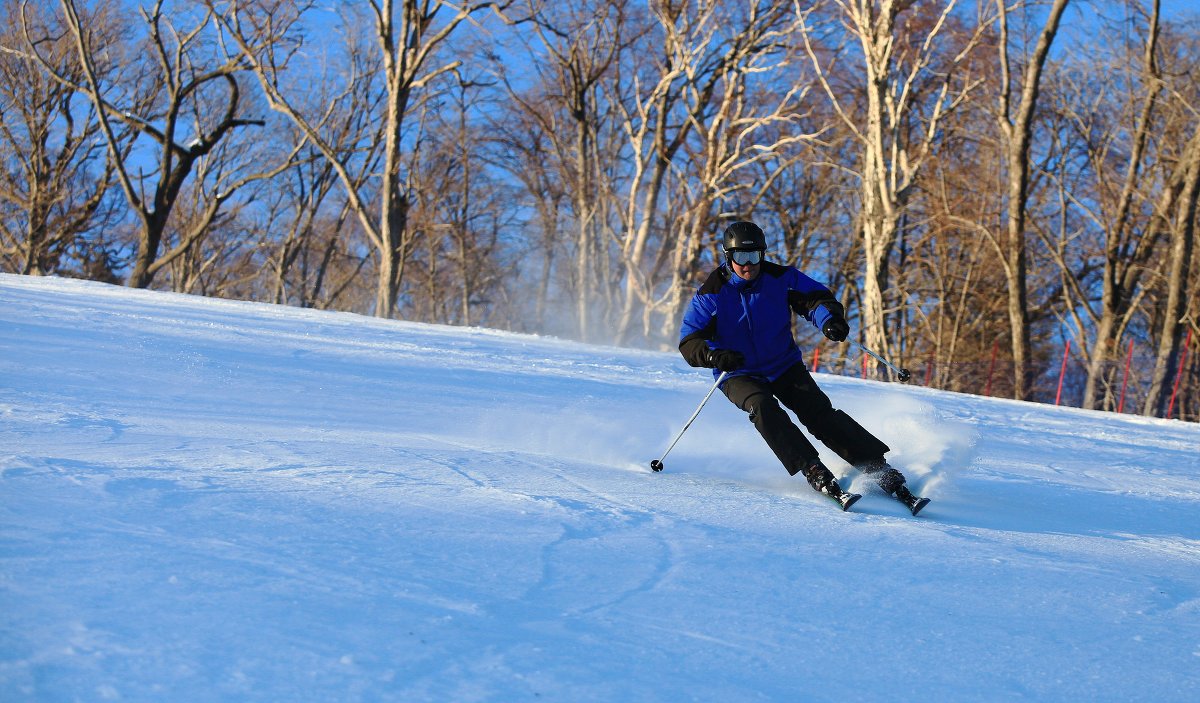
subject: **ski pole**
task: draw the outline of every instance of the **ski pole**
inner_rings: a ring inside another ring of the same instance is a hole
[[[867,354],[873,357],[882,363],[894,372],[898,374],[899,381],[906,382],[911,379],[911,374],[907,369],[899,368],[878,354],[854,340],[848,340],[851,344]]]
[[[728,374],[728,372],[722,372],[692,415],[660,458],[650,462],[651,469],[655,472],[661,472],[663,469],[663,461],[679,440],[697,417],[708,400]]]

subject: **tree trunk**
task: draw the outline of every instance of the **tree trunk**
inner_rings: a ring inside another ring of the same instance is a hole
[[[577,146],[579,150],[577,166],[579,170],[579,184],[577,188],[577,214],[579,219],[577,225],[576,278],[576,318],[579,340],[589,341],[591,322],[589,313],[593,263],[593,239],[592,232],[595,206],[592,200],[593,194],[588,186],[590,180],[584,174],[590,166],[586,149],[587,140],[581,124]]]
[[[1028,161],[1029,139],[1027,135],[1015,142],[1008,155],[1009,177],[1005,261],[1005,272],[1008,291],[1007,310],[1011,336],[1011,348],[1014,370],[1014,399],[1029,400],[1032,394],[1031,346],[1027,286],[1027,251],[1025,229],[1025,220],[1029,165]]]
[[[1008,167],[1007,221],[1001,254],[1005,264],[1005,272],[1008,285],[1008,314],[1011,331],[1015,399],[1028,400],[1032,395],[1031,345],[1027,285],[1027,263],[1025,221],[1029,182],[1032,128],[1044,66],[1064,12],[1069,0],[1055,0],[1024,73],[1020,103],[1015,118],[1010,113],[1010,96],[1006,0],[997,0],[1000,23],[1001,102],[998,122],[1006,142]]]
[[[865,261],[861,325],[866,345],[887,358],[891,356],[885,298],[888,288],[890,255],[897,235],[896,211],[886,154],[889,128],[887,110],[895,18],[899,10],[893,3],[886,1],[876,16],[867,5],[861,9],[860,39],[864,48],[867,79],[867,111],[863,145],[861,183],[862,210],[861,214]]]
[[[1140,266],[1139,257],[1128,253],[1131,247],[1125,246],[1129,236],[1132,205],[1161,84],[1156,59],[1159,18],[1159,0],[1154,0],[1143,60],[1143,80],[1146,87],[1133,135],[1133,143],[1113,221],[1108,229],[1105,245],[1105,264],[1100,317],[1088,366],[1082,407],[1090,409],[1110,409],[1111,393],[1105,393],[1104,408],[1097,407],[1097,389],[1121,343],[1120,334],[1133,308],[1131,301],[1134,291],[1126,285],[1126,270]],[[1138,243],[1131,249],[1151,248],[1156,237],[1138,237]]]
[[[1189,301],[1195,297],[1197,291],[1189,291],[1191,269],[1197,218],[1200,210],[1200,128],[1189,141],[1179,170],[1182,174],[1182,184],[1171,228],[1170,266],[1167,276],[1167,301],[1150,388],[1143,410],[1144,415],[1161,416],[1165,414],[1168,395],[1169,375],[1177,367],[1184,340]],[[1168,188],[1163,198],[1171,197],[1172,188]]]
[[[139,243],[133,268],[126,282],[127,286],[133,288],[148,288],[153,281],[154,273],[154,265],[157,261],[165,226],[165,222],[151,214],[144,218],[142,228],[139,234]]]

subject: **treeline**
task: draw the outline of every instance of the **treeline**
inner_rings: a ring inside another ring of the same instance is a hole
[[[1081,406],[1165,415],[1174,392],[1173,416],[1200,420],[1200,271],[1194,246],[1200,185],[1200,28],[1195,15],[1163,17],[1158,0],[971,0],[497,0],[493,1],[377,0],[328,4],[288,0],[0,1],[0,155],[0,268],[13,273],[78,276],[145,287],[443,323],[539,332],[623,345],[674,346],[681,309],[718,255],[719,233],[733,219],[753,219],[767,230],[773,258],[795,264],[839,293],[861,342],[901,365],[940,370],[926,376],[937,387],[978,392],[985,382],[992,395],[1054,401],[1065,344],[1083,375],[1074,383]],[[826,346],[823,365],[848,365],[846,346]],[[1126,371],[1128,341],[1147,349]],[[1137,403],[1126,402],[1131,373]]]

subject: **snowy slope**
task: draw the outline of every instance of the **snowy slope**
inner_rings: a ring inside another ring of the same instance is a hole
[[[1197,701],[1200,687],[1200,425],[1002,401],[819,375],[834,401],[888,441],[915,488],[935,500],[919,519],[880,494],[869,494],[847,515],[782,470],[741,413],[717,393],[657,475],[647,470],[708,389],[712,378],[671,354],[623,350],[484,330],[451,328],[124,289],[92,283],[0,275],[0,701],[905,701]],[[854,473],[832,454],[826,460],[838,475]]]

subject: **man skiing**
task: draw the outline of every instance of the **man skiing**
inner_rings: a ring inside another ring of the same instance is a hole
[[[862,496],[844,491],[828,468],[820,460],[817,451],[779,404],[788,407],[813,436],[855,467],[876,478],[882,490],[905,504],[915,516],[929,501],[911,494],[902,475],[883,458],[890,448],[833,405],[808,372],[791,330],[792,313],[802,316],[835,342],[843,342],[850,332],[841,306],[829,289],[792,267],[764,261],[766,245],[764,231],[750,221],[731,223],[722,236],[727,261],[712,272],[694,296],[682,320],[679,350],[690,366],[714,368],[714,376],[729,372],[721,388],[730,401],[749,414],[749,418],[791,476],[801,472],[815,490],[834,498],[845,511]]]

